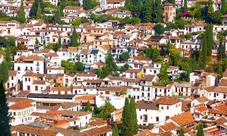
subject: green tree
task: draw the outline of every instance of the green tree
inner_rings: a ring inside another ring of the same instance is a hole
[[[213,31],[213,27],[212,24],[208,24],[206,27],[205,35],[207,38],[206,37],[207,43],[207,56],[211,56],[212,50],[212,48],[214,45]]]
[[[102,112],[112,113],[115,109],[113,105],[108,101],[105,101],[104,107],[103,105],[100,109],[100,110],[104,111]]]
[[[187,11],[187,0],[184,0],[184,11]]]
[[[11,46],[15,46],[15,44],[16,38],[11,36],[6,39],[6,43],[4,43],[4,46],[7,47],[7,45],[13,47]]]
[[[152,18],[152,22],[156,23],[161,22],[163,22],[163,6],[161,5],[161,1],[159,0],[155,0],[155,3],[153,5]],[[174,0],[173,0],[174,2],[176,1]]]
[[[168,53],[171,48],[170,40],[168,40],[167,45],[167,51]]]
[[[77,26],[81,24],[81,19],[76,19],[72,21],[72,25]]]
[[[60,6],[59,8],[58,6],[54,12],[54,21],[55,23],[59,23],[61,19],[61,15],[62,17],[61,12]]]
[[[120,56],[120,60],[123,61],[127,61],[130,57],[129,53],[127,52],[123,52]]]
[[[38,5],[40,2],[41,13],[43,13],[44,9],[43,1],[41,0],[35,0],[32,5],[30,12],[29,11],[29,16],[33,18],[36,18],[37,15]]]
[[[184,136],[184,129],[182,128],[181,127],[180,132],[178,136]]]
[[[42,15],[41,9],[40,2],[38,2],[38,6],[36,15],[36,19],[41,19],[41,15]]]
[[[10,50],[9,45],[7,45],[6,50],[6,58],[5,58],[7,62],[10,62],[11,60],[10,54]]]
[[[146,52],[145,57],[150,58],[151,58],[153,62],[156,62],[160,60],[159,57],[160,59],[160,51],[156,48],[146,48],[145,52],[145,54]]]
[[[221,13],[224,15],[226,12],[226,1],[224,0],[222,0],[221,7]]]
[[[83,71],[84,69],[84,64],[83,63],[78,61],[79,62],[75,62],[74,64],[74,68],[75,66],[76,71]]]
[[[173,4],[174,6],[175,4],[175,0],[168,0],[168,2]]]
[[[85,110],[86,111],[92,111],[91,104],[90,106],[90,101],[88,99],[87,104]]]
[[[221,36],[220,41],[220,42],[218,50],[218,59],[221,60],[225,57],[224,53],[225,55],[225,49],[223,47],[224,42],[223,44],[223,39]]]
[[[21,2],[18,14],[18,21],[21,23],[25,23],[26,20],[25,16],[24,7],[23,0],[21,0]]]
[[[122,122],[121,135],[126,136],[131,136],[133,135],[132,128],[133,128],[132,123],[132,117],[130,111],[131,113],[130,107],[129,100],[126,96],[125,100],[125,104],[123,108],[122,118]]]
[[[3,61],[0,65],[0,81],[6,82],[8,79],[8,66],[6,61]]]
[[[83,0],[83,8],[86,10],[92,9],[92,0]]]
[[[78,40],[78,34],[77,34],[75,26],[74,27],[73,32],[71,36],[71,46],[79,46],[80,44]]]
[[[180,51],[175,49],[171,49],[169,50],[170,56],[172,63],[173,66],[177,66],[180,59]]]
[[[136,104],[134,99],[133,96],[130,100],[130,110],[132,121],[132,130],[133,134],[137,134],[138,132],[138,123],[136,109]]]
[[[197,18],[201,18],[201,11],[199,2],[196,2],[195,11],[196,11],[195,14],[196,19]]]
[[[161,66],[160,73],[159,71],[158,76],[160,79],[160,84],[165,85],[169,83],[169,77],[168,79],[169,76],[167,72],[168,66],[169,66],[168,63],[163,62]]]
[[[155,25],[153,29],[155,30],[155,34],[159,35],[163,34],[165,30],[163,26],[160,24],[156,24],[158,25]]]
[[[93,115],[95,115],[99,113],[99,111],[97,105],[95,104],[93,112]]]
[[[110,70],[108,66],[104,65],[100,70],[100,67],[97,71],[97,76],[98,74],[99,78],[103,78],[107,77],[110,73]]]
[[[119,136],[117,124],[116,126],[116,123],[114,123],[114,128],[112,130],[112,136]]]
[[[142,17],[144,22],[151,22],[152,20],[152,12],[153,8],[152,10],[153,6],[153,1],[151,0],[145,0],[145,2],[143,8],[143,14],[142,12],[143,17]]]
[[[202,61],[205,67],[206,63],[207,51],[207,38],[208,37],[204,36],[201,43],[202,49]]]
[[[2,79],[0,82],[0,112],[1,110],[0,115],[0,127],[1,125],[0,130],[1,134],[0,135],[3,136],[11,136],[10,128],[11,126],[9,123],[11,118],[9,114],[9,108],[7,103],[6,94],[5,95],[6,89],[5,91]]]
[[[121,66],[120,71],[121,73],[124,72],[129,69],[129,65],[126,63],[125,65]]]
[[[214,12],[209,16],[207,20],[209,23],[216,24],[222,24],[222,13],[220,11],[216,11]]]
[[[200,124],[197,126],[197,131],[196,136],[205,136],[204,133],[202,123],[198,123]]]
[[[115,62],[112,54],[110,53],[108,53],[107,57],[106,55],[105,63],[106,65],[109,69],[111,74],[117,70],[118,70],[118,68]]]

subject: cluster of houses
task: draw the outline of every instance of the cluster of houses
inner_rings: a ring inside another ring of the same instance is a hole
[[[32,19],[26,24],[21,24],[16,21],[0,21],[0,36],[7,37],[12,36],[16,37],[15,46],[23,45],[28,50],[18,50],[13,57],[13,61],[14,65],[13,70],[8,71],[9,78],[5,84],[7,92],[7,100],[9,107],[9,113],[13,117],[10,122],[12,126],[11,131],[13,135],[70,136],[80,135],[81,136],[112,136],[113,122],[117,122],[120,127],[122,110],[124,103],[126,97],[135,99],[136,103],[136,108],[139,131],[136,136],[151,136],[156,135],[163,136],[178,135],[181,129],[184,129],[185,135],[192,136],[196,133],[196,127],[199,122],[203,123],[205,135],[222,135],[227,133],[227,105],[226,101],[227,97],[227,69],[223,74],[221,78],[218,74],[206,72],[203,70],[194,70],[189,76],[190,82],[173,82],[183,71],[176,66],[170,66],[166,69],[169,76],[170,83],[166,85],[155,84],[160,80],[158,76],[162,66],[161,62],[153,62],[152,60],[141,55],[146,49],[151,47],[156,48],[162,53],[166,50],[166,46],[168,42],[177,49],[182,57],[190,57],[193,51],[200,48],[200,43],[202,39],[199,33],[205,31],[205,23],[201,22],[197,22],[191,25],[186,25],[181,29],[166,31],[161,36],[156,36],[153,28],[157,24],[149,23],[143,23],[135,25],[125,25],[123,28],[118,20],[110,20],[103,23],[83,23],[75,28],[78,34],[81,45],[77,47],[70,47],[70,39],[74,26],[72,25],[45,24],[43,20],[36,20]],[[130,11],[117,9],[125,4],[125,0],[100,0],[100,6],[89,11],[85,10],[81,7],[71,6],[66,6],[63,10],[64,15],[61,19],[68,23],[78,18],[84,17],[87,18],[91,13],[109,15],[120,18],[132,17]],[[118,69],[128,63],[129,69],[121,73],[119,77],[115,77],[110,75],[104,78],[97,77],[96,70],[104,66],[106,56],[109,52],[112,53],[115,59],[119,60],[122,53],[128,52],[130,57],[127,61],[119,62],[115,61]],[[111,114],[111,118],[107,120],[92,117],[92,112],[80,112],[86,107],[88,100],[93,108],[96,104],[98,107],[103,106],[107,100],[117,109]],[[171,22],[175,20],[176,13],[176,9],[184,5],[184,1],[180,0],[176,0],[176,6],[162,1],[163,4],[164,22]],[[1,11],[5,13],[9,16],[16,16],[20,5],[20,1],[1,1]],[[71,74],[63,67],[61,62],[67,60],[74,62],[82,62],[84,65],[84,72]],[[211,57],[212,61],[217,61],[219,43],[216,37],[218,32],[227,30],[226,25],[213,25],[213,30],[215,39],[215,44],[213,48]],[[58,43],[59,38],[63,46],[56,51],[44,48],[49,44]],[[28,17],[33,1],[24,1],[26,17]],[[221,1],[213,1],[214,10],[220,9],[221,5]],[[192,34],[191,39],[186,40],[179,36],[183,34]],[[188,0],[189,8],[197,3],[193,0]],[[45,1],[57,6],[59,1],[55,0],[53,1]],[[166,55],[163,60],[168,62],[170,58]],[[204,2],[200,2],[201,6],[206,6]],[[227,16],[223,16],[224,24]],[[80,6],[84,2],[79,0]],[[54,9],[45,9],[51,12]],[[2,55],[0,61],[4,59]]]
[[[205,72],[204,70],[194,70],[190,75],[190,82],[173,82],[167,85],[159,85],[155,84],[159,79],[157,75],[160,71],[162,63],[158,62],[154,62],[150,59],[142,56],[134,56],[123,63],[116,63],[119,67],[127,63],[131,67],[118,77],[114,77],[110,75],[105,78],[100,78],[95,74],[89,71],[85,73],[68,74],[61,65],[61,60],[66,60],[75,55],[78,47],[61,48],[56,52],[50,49],[44,49],[37,51],[19,50],[14,57],[14,70],[9,70],[9,77],[5,86],[9,92],[7,100],[9,104],[9,111],[13,118],[10,122],[12,126],[12,133],[19,134],[32,134],[38,130],[37,134],[46,133],[54,133],[54,135],[66,135],[68,133],[84,135],[94,134],[95,135],[111,135],[112,129],[111,122],[121,122],[121,115],[124,104],[124,99],[133,97],[137,103],[136,109],[139,128],[141,135],[145,133],[169,135],[177,135],[183,127],[186,134],[191,135],[196,132],[196,126],[198,122],[204,122],[207,128],[204,129],[206,134],[223,134],[227,131],[225,126],[227,113],[225,111],[227,107],[226,102],[226,91],[227,69],[224,73],[222,79],[217,74]],[[99,107],[104,105],[105,101],[109,101],[117,110],[111,114],[112,121],[102,120],[99,118],[93,118],[91,112],[81,112],[80,110],[85,108],[88,100],[92,106],[96,105]],[[169,66],[167,70],[169,77],[177,77],[182,71],[177,67]],[[101,62],[95,63],[93,60],[92,68],[95,69],[102,67],[105,62]],[[66,129],[70,127],[79,127],[81,131],[70,130]],[[91,124],[98,120],[102,122],[100,125],[91,126]],[[80,61],[80,57],[76,59],[73,61]],[[62,130],[67,130],[67,133]]]

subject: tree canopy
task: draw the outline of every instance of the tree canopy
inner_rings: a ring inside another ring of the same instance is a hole
[[[26,21],[25,15],[24,8],[23,0],[21,0],[21,2],[18,14],[18,21],[21,23],[25,23]]]
[[[7,91],[4,88],[3,82],[1,79],[0,84],[0,112],[1,110],[0,115],[0,127],[1,125],[0,130],[1,134],[0,135],[3,136],[11,136],[10,128],[11,126],[9,123],[11,118],[9,114],[9,108],[7,102],[5,91]]]

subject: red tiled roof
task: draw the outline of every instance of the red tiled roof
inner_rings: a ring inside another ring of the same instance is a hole
[[[18,102],[8,107],[13,110],[18,110],[27,108],[32,106],[33,105],[29,102],[31,101],[25,100]]]

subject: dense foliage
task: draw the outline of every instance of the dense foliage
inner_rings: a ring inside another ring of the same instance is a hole
[[[4,88],[4,83],[1,79],[0,84],[0,112],[1,110],[0,115],[0,135],[3,136],[11,136],[11,132],[10,129],[11,125],[9,123],[11,118],[8,111],[9,111],[9,107],[8,106],[5,92],[6,90]]]
[[[135,98],[131,98],[129,103],[129,99],[127,98],[125,98],[125,104],[123,108],[122,119],[121,135],[127,136],[131,136],[138,133],[138,125],[136,111],[136,105],[134,99]]]

